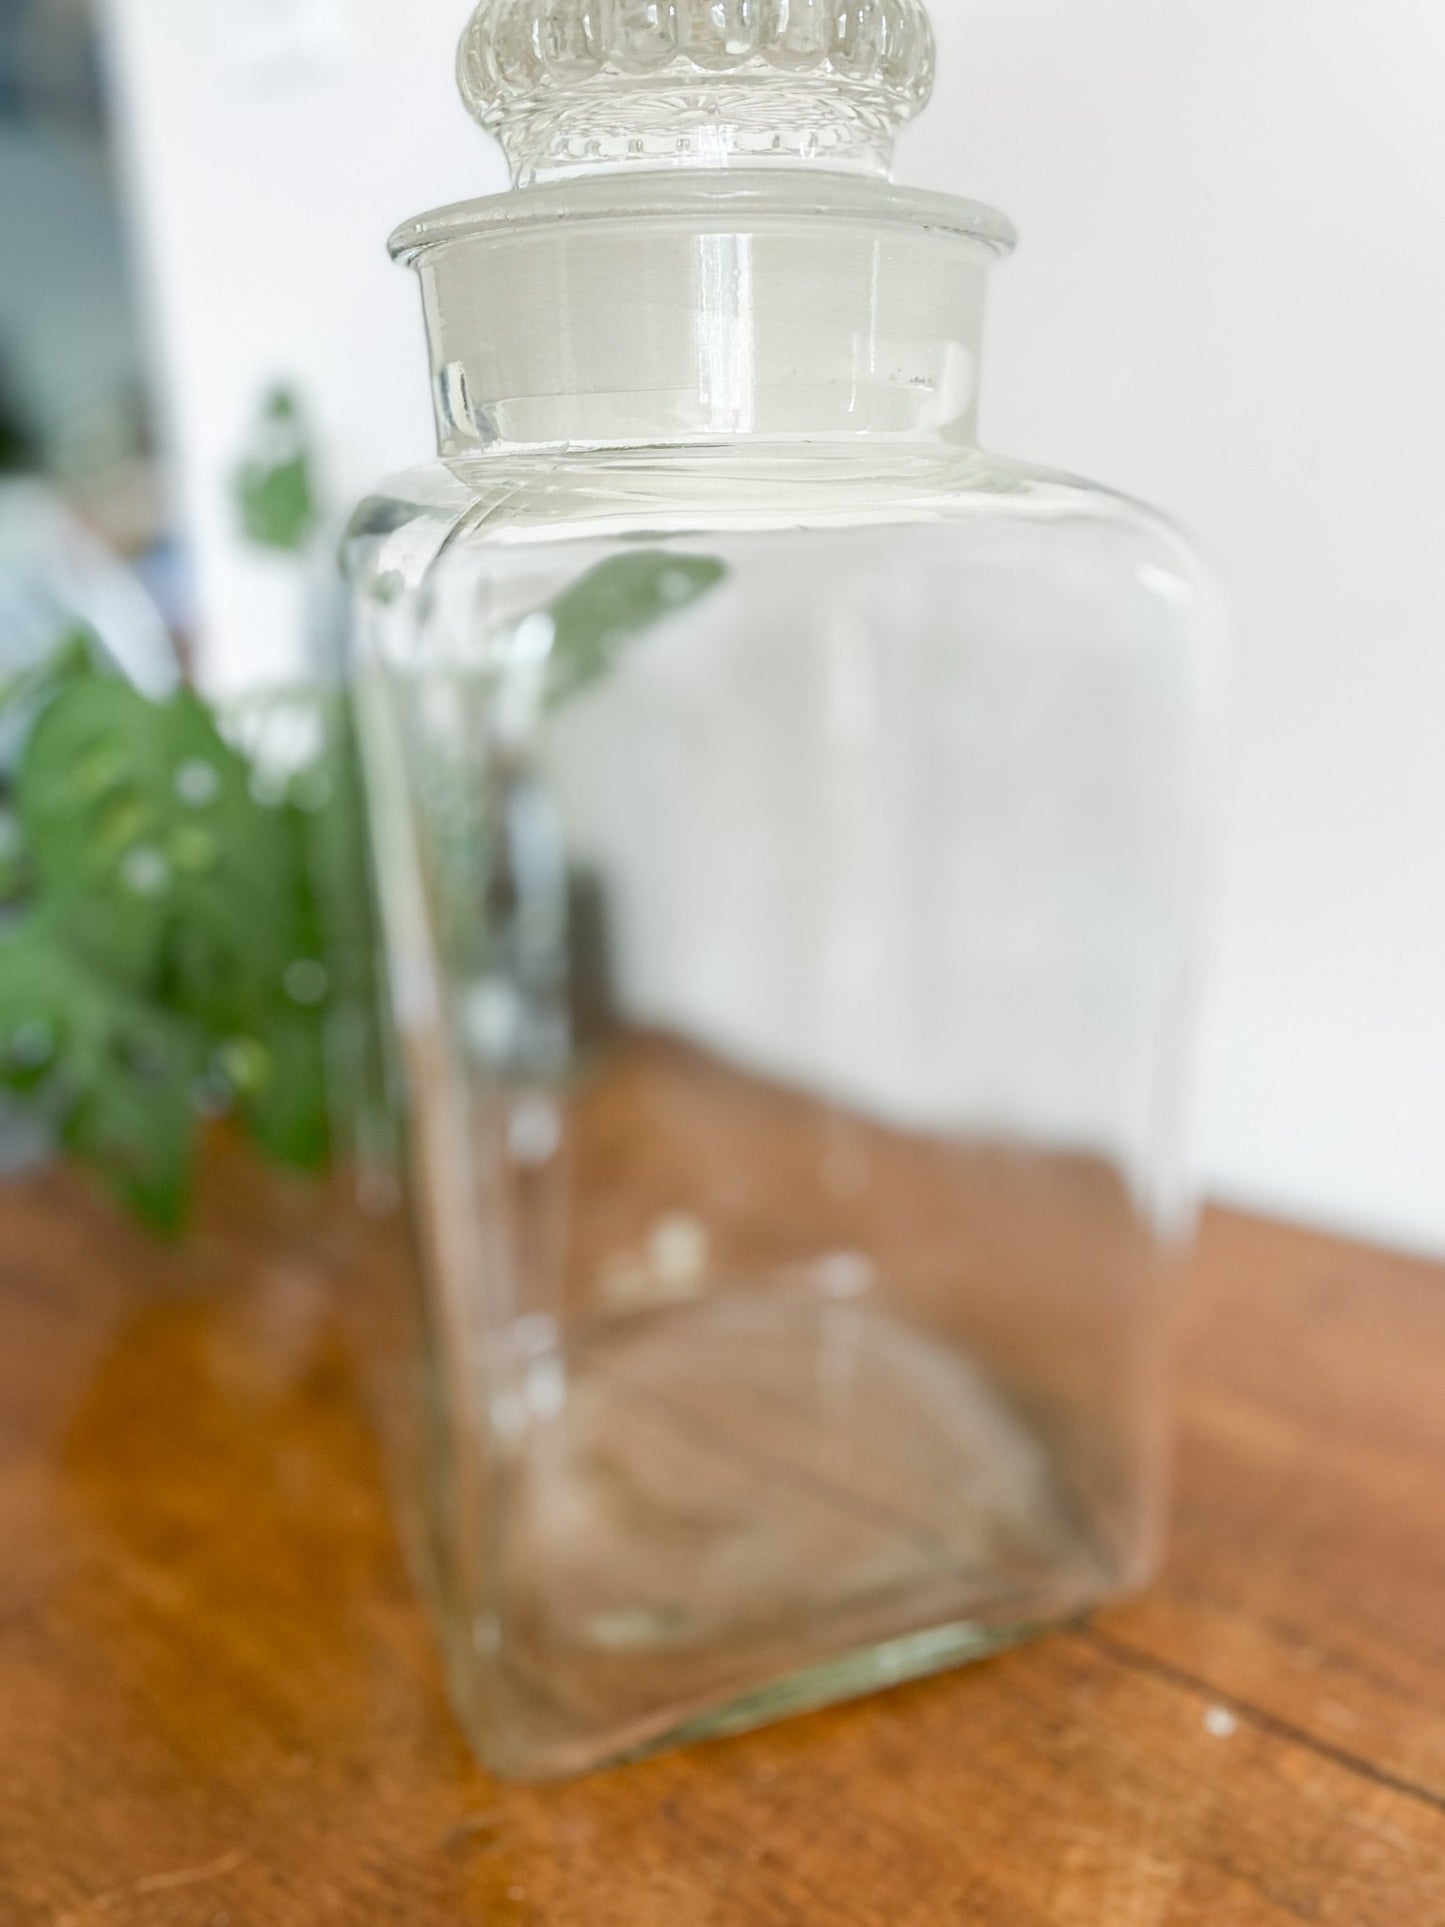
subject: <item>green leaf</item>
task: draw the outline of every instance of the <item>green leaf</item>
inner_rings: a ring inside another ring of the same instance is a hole
[[[304,550],[316,526],[318,517],[306,431],[298,404],[288,390],[278,389],[266,401],[254,438],[255,446],[237,472],[235,489],[242,527],[247,538],[256,544],[292,554]]]
[[[98,670],[102,659],[96,639],[88,629],[78,627],[65,633],[53,650],[39,662],[27,666],[0,682],[0,709],[11,711],[29,706],[40,707],[66,684]]]
[[[9,907],[21,902],[33,886],[33,871],[17,814],[7,801],[0,800],[0,907]]]
[[[608,672],[625,647],[641,633],[666,617],[680,612],[713,588],[726,575],[726,565],[713,558],[675,554],[661,550],[640,550],[611,557],[591,569],[553,601],[546,610],[554,626],[546,700],[553,708]]]
[[[308,1015],[276,1010],[257,1038],[259,1088],[241,1103],[241,1115],[257,1142],[277,1161],[306,1171],[324,1168],[329,1146],[323,1037],[320,1026]]]
[[[0,936],[0,1080],[15,1088],[31,1088],[43,1080],[64,1076],[78,1087],[102,1072],[118,1008],[125,1006],[124,994],[91,971],[74,954],[53,921],[42,911],[33,913]]]
[[[240,485],[243,530],[248,539],[259,545],[293,553],[303,550],[316,522],[308,462],[300,455],[267,471],[245,471]]]
[[[191,1177],[192,1096],[201,1039],[180,1020],[133,997],[78,959],[58,929],[41,913],[0,937],[0,1084],[32,1100],[55,1121],[66,1149],[98,1170],[122,1199],[155,1227],[174,1230],[181,1220]]]
[[[186,689],[155,703],[119,680],[96,675],[65,686],[38,720],[25,749],[16,787],[21,830],[41,891],[81,951],[136,990],[155,989],[168,969],[177,931],[188,954],[205,957],[204,981],[251,992],[280,974],[290,930],[273,915],[277,876],[287,876],[286,832],[274,812],[261,809],[250,794],[250,767],[222,738],[200,700]]]
[[[61,1138],[68,1150],[97,1168],[120,1199],[154,1229],[172,1233],[183,1225],[193,1185],[195,1041],[157,1014],[132,1011],[129,1020],[113,1037],[109,1067],[78,1098],[62,1123]]]

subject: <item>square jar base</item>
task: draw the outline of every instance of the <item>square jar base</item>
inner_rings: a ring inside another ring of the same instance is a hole
[[[539,1351],[517,1393],[532,1409],[526,1450],[508,1476],[496,1620],[480,1634],[490,1653],[474,1735],[489,1763],[512,1778],[555,1778],[705,1736],[724,1734],[978,1658],[1083,1613],[1126,1583],[1119,1564],[1089,1525],[1042,1436],[964,1353],[848,1290],[843,1276],[776,1291],[726,1293],[605,1322],[579,1334],[564,1358]]]

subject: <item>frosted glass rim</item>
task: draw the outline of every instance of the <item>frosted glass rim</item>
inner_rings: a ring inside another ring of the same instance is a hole
[[[1017,243],[1017,232],[1007,216],[983,203],[858,175],[791,168],[698,172],[662,169],[564,180],[451,204],[416,216],[395,230],[388,243],[394,259],[409,265],[434,248],[464,239],[569,223],[629,222],[644,218],[685,218],[795,221],[803,217],[911,227],[974,242],[996,255],[1007,255]]]

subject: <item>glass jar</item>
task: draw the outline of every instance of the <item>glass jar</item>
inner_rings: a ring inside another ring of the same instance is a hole
[[[974,432],[985,277],[1012,234],[990,210],[888,182],[891,131],[928,97],[932,43],[915,0],[862,0],[848,10],[606,7],[485,0],[462,43],[463,91],[507,145],[524,190],[423,216],[393,243],[420,274],[432,359],[441,460],[387,485],[354,520],[355,686],[423,1264],[432,1505],[456,1698],[487,1762],[523,1777],[562,1773],[918,1675],[1017,1641],[1141,1583],[1160,1546],[1167,1278],[1191,1216],[1186,1130],[1215,629],[1209,585],[1175,530],[1131,500],[982,451]]]

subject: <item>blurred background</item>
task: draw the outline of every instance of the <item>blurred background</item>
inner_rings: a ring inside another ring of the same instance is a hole
[[[1426,0],[933,0],[940,70],[934,105],[902,146],[902,178],[1002,205],[1021,227],[1023,247],[995,279],[982,425],[991,446],[1094,476],[1160,505],[1189,525],[1222,564],[1238,613],[1233,764],[1207,1088],[1205,1155],[1215,1195],[1310,1221],[1445,1253],[1445,744],[1445,356],[1445,10]],[[0,558],[44,525],[144,664],[170,634],[207,691],[230,702],[292,681],[304,665],[309,571],[247,499],[245,478],[302,455],[318,526],[381,475],[431,453],[430,410],[415,288],[384,251],[390,227],[422,208],[502,188],[502,163],[456,102],[450,71],[464,0],[0,0],[0,463],[11,477]],[[0,590],[0,626],[22,620]]]

